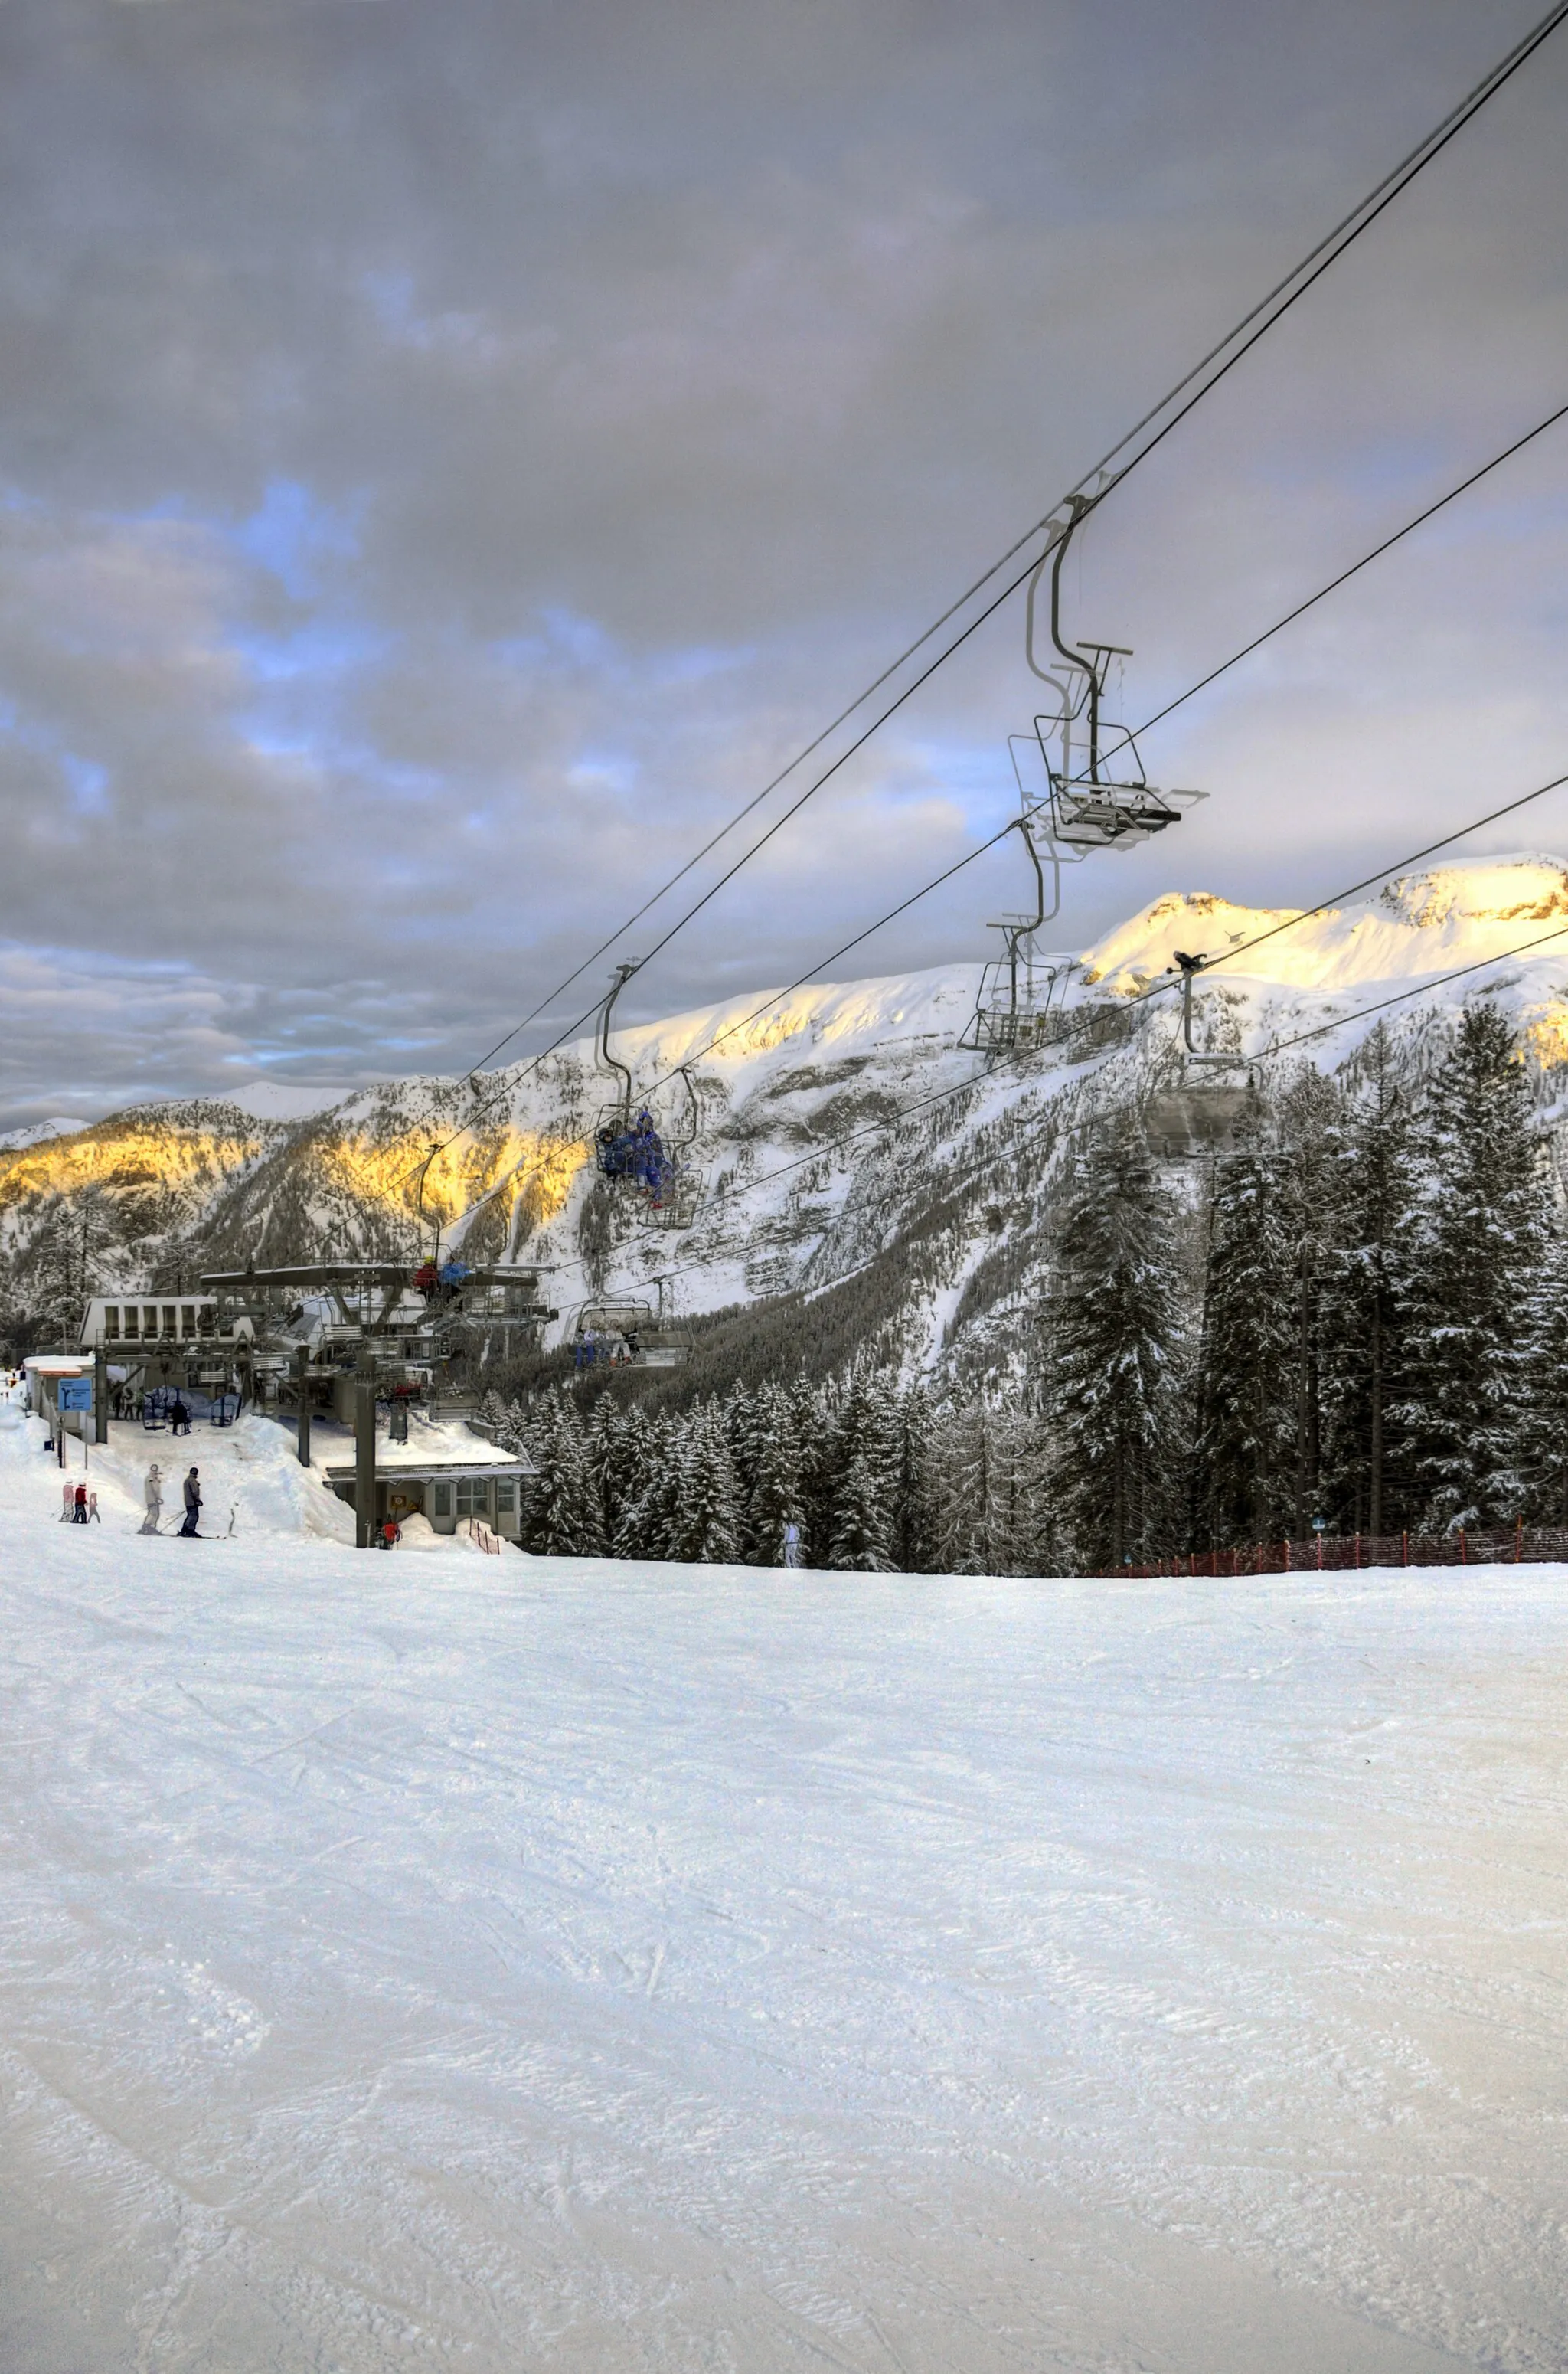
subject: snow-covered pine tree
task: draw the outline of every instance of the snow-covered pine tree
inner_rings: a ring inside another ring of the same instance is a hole
[[[1219,1546],[1279,1538],[1292,1529],[1295,1495],[1298,1274],[1295,1250],[1281,1228],[1273,1161],[1257,1141],[1212,1169],[1209,1196],[1207,1252],[1195,1399],[1191,1497],[1195,1532]]]
[[[1409,1395],[1405,1339],[1418,1186],[1412,1146],[1410,1098],[1401,1077],[1393,1038],[1380,1020],[1359,1052],[1357,1083],[1328,1133],[1331,1176],[1328,1191],[1331,1244],[1327,1263],[1324,1380],[1326,1499],[1338,1529],[1382,1536],[1410,1522],[1398,1431],[1388,1419]]]
[[[1548,1229],[1544,1263],[1536,1291],[1531,1334],[1531,1382],[1525,1436],[1526,1515],[1534,1524],[1568,1529],[1568,1228],[1558,1212]]]
[[[995,1434],[999,1424],[993,1413],[976,1404],[948,1415],[942,1432],[941,1514],[939,1523],[942,1571],[958,1574],[1002,1572]]]
[[[1533,1299],[1544,1252],[1548,1204],[1541,1136],[1532,1119],[1527,1077],[1506,1019],[1495,1005],[1482,1001],[1464,1011],[1449,1052],[1429,1082],[1421,1124],[1422,1192],[1411,1279],[1411,1393],[1404,1412],[1424,1502],[1422,1522],[1433,1528],[1511,1523],[1524,1505]]]
[[[816,1565],[828,1566],[827,1545],[831,1538],[833,1500],[837,1472],[837,1448],[839,1397],[831,1384],[813,1387],[802,1380],[786,1388],[790,1404],[796,1441],[800,1451],[799,1485],[805,1513],[803,1530]]]
[[[778,1384],[768,1382],[748,1396],[739,1420],[742,1449],[738,1463],[741,1487],[745,1494],[743,1535],[744,1554],[750,1563],[774,1566],[781,1561],[785,1526],[793,1522],[801,1531],[802,1563],[810,1563],[810,1538],[802,1478],[802,1455],[795,1403]]]
[[[546,1393],[535,1413],[528,1445],[538,1473],[528,1487],[524,1517],[525,1546],[537,1555],[593,1557],[603,1555],[605,1545],[597,1488],[591,1468],[580,1415],[569,1392]]]
[[[827,1565],[838,1570],[889,1571],[893,1569],[894,1500],[897,1463],[896,1429],[890,1394],[874,1379],[862,1373],[852,1380],[840,1411],[834,1446],[834,1480],[829,1524]]]
[[[646,1498],[653,1475],[653,1441],[647,1414],[636,1401],[622,1408],[612,1393],[602,1394],[595,1410],[595,1463],[606,1534],[617,1556],[626,1555],[619,1546],[623,1525]]]
[[[1278,1149],[1271,1166],[1275,1222],[1292,1268],[1291,1442],[1292,1461],[1291,1530],[1297,1538],[1305,1537],[1319,1507],[1323,1476],[1323,1393],[1336,1176],[1332,1131],[1343,1103],[1338,1088],[1309,1064],[1283,1087],[1277,1100]]]
[[[1027,1411],[1010,1410],[995,1416],[991,1441],[991,1528],[993,1566],[989,1570],[1012,1575],[1035,1575],[1058,1571],[1059,1557],[1053,1523],[1048,1475],[1048,1444],[1040,1419]]]
[[[942,1508],[939,1418],[927,1386],[919,1381],[899,1398],[896,1473],[894,1490],[895,1529],[892,1547],[896,1569],[909,1574],[941,1571]]]
[[[723,1406],[712,1398],[690,1412],[681,1431],[677,1458],[679,1487],[669,1520],[667,1557],[690,1563],[731,1563],[739,1561],[741,1527],[739,1498]]]
[[[626,1415],[642,1420],[639,1434],[626,1440],[612,1541],[613,1554],[619,1558],[662,1559],[680,1555],[672,1545],[676,1536],[685,1472],[684,1443],[687,1421],[663,1414],[648,1422],[634,1406]]]
[[[1177,1213],[1136,1127],[1129,1121],[1107,1125],[1076,1163],[1056,1236],[1057,1285],[1049,1307],[1049,1386],[1056,1500],[1078,1565],[1088,1571],[1144,1561],[1171,1545],[1179,1448],[1184,1433],[1181,1397],[1186,1363]]]

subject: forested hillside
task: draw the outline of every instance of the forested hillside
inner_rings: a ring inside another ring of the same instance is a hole
[[[530,1374],[524,1398],[486,1405],[497,1437],[526,1443],[540,1467],[527,1537],[538,1551],[776,1562],[788,1522],[818,1566],[951,1571],[1101,1571],[1188,1551],[1307,1536],[1316,1519],[1344,1534],[1568,1525],[1568,1235],[1547,1135],[1533,1115],[1529,1077],[1505,1016],[1484,1001],[1465,1011],[1444,1055],[1421,1077],[1380,1023],[1340,1081],[1301,1064],[1258,1112],[1246,1143],[1177,1192],[1150,1155],[1133,1115],[1110,1113],[1065,1164],[1041,1288],[1023,1322],[1018,1390],[1006,1403],[898,1376],[878,1355],[877,1299],[867,1287],[860,1346],[837,1338],[831,1381],[779,1382],[780,1355],[813,1309],[763,1311],[749,1325],[759,1357],[747,1378],[745,1313],[698,1334],[693,1362],[679,1372]]]

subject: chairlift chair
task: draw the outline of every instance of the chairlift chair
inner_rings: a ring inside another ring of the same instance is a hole
[[[1059,841],[1078,851],[1130,847],[1178,823],[1186,807],[1205,795],[1191,790],[1163,791],[1149,784],[1131,729],[1105,722],[1102,712],[1111,660],[1130,655],[1128,648],[1087,641],[1071,648],[1063,640],[1060,624],[1060,574],[1072,535],[1092,506],[1090,499],[1075,495],[1064,530],[1055,545],[1050,594],[1050,639],[1067,674],[1040,666],[1034,654],[1036,594],[1050,547],[1029,582],[1026,624],[1026,657],[1033,672],[1060,695],[1059,710],[1035,717],[1035,729],[1049,779],[1052,832]],[[1074,755],[1072,727],[1086,713],[1087,748]],[[1053,758],[1052,738],[1059,734],[1059,758]]]
[[[1009,735],[1009,747],[1020,796],[1020,813],[1006,829],[1019,831],[1033,864],[1036,894],[1033,915],[999,918],[987,926],[1002,934],[1004,954],[989,961],[983,970],[975,1012],[960,1037],[959,1046],[989,1055],[1034,1052],[1061,1035],[1062,1007],[1052,1001],[1071,969],[1071,958],[1040,958],[1034,935],[1061,911],[1061,863],[1071,863],[1041,823],[1046,803],[1030,799],[1018,762],[1017,745],[1027,737]],[[1052,904],[1047,910],[1044,868],[1038,833],[1045,841],[1044,862],[1050,864],[1053,878]]]
[[[685,1135],[678,1140],[666,1139],[661,1146],[658,1180],[649,1183],[649,1200],[644,1217],[650,1227],[678,1231],[693,1227],[700,1205],[703,1182],[701,1171],[686,1158],[698,1133],[700,1111],[696,1087],[688,1069],[681,1065],[678,1075],[685,1087],[688,1103],[688,1124]]]
[[[1174,954],[1182,982],[1183,1077],[1180,1086],[1154,1092],[1146,1102],[1143,1118],[1146,1141],[1154,1155],[1167,1160],[1226,1159],[1245,1150],[1244,1142],[1258,1113],[1258,1099],[1249,1066],[1245,1084],[1200,1077],[1203,1069],[1235,1069],[1245,1064],[1240,1054],[1212,1053],[1195,1048],[1192,1036],[1194,981],[1209,960],[1176,950]]]
[[[632,1073],[611,1051],[610,1037],[613,1010],[621,991],[638,967],[634,961],[618,965],[600,1015],[596,1049],[603,1068],[621,1081],[621,1092],[615,1102],[601,1111],[596,1127],[594,1146],[596,1166],[600,1175],[616,1184],[657,1196],[666,1175],[668,1155],[648,1108],[635,1108]]]
[[[672,1300],[667,1302],[664,1279],[659,1279],[656,1304],[640,1298],[605,1298],[583,1303],[576,1314],[571,1335],[574,1367],[581,1369],[598,1366],[673,1367],[682,1364],[692,1353],[691,1334],[675,1321]]]

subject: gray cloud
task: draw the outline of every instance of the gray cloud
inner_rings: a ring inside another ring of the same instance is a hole
[[[469,1063],[1059,489],[1526,27],[1525,7],[1391,0],[1375,6],[1066,5],[521,6],[8,0],[0,17],[0,816],[7,853],[5,1119],[228,1082],[255,1067],[333,1087],[366,1074]],[[1085,620],[1135,646],[1129,710],[1152,708],[1564,394],[1559,147],[1568,44],[1563,34],[1094,523],[1069,590]],[[1153,769],[1213,792],[1172,845],[1080,870],[1062,935],[1079,939],[1174,880],[1267,899],[1314,895],[1363,858],[1556,770],[1568,741],[1560,669],[1563,446],[1539,450],[1160,735]],[[1012,795],[1004,735],[1029,723],[1030,689],[1012,617],[998,621],[636,987],[648,1012],[793,974],[1001,820]],[[980,954],[985,916],[1016,893],[1000,855],[855,959],[867,970]]]

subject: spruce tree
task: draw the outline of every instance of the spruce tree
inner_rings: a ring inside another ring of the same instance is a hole
[[[546,1394],[535,1416],[528,1445],[538,1473],[529,1487],[525,1519],[526,1546],[537,1555],[591,1557],[603,1555],[605,1547],[598,1494],[589,1461],[580,1416],[568,1392]]]
[[[828,1537],[828,1565],[841,1570],[887,1571],[893,1569],[894,1489],[896,1468],[895,1428],[889,1395],[872,1379],[862,1373],[852,1381],[840,1412],[835,1444],[835,1472]]]
[[[1495,1005],[1482,1002],[1465,1010],[1448,1053],[1428,1085],[1421,1134],[1422,1182],[1411,1284],[1411,1393],[1403,1415],[1410,1435],[1428,1527],[1475,1527],[1512,1522],[1524,1505],[1530,1364],[1530,1314],[1545,1247],[1547,1201],[1540,1134],[1533,1122],[1527,1075],[1506,1020]]]
[[[943,1497],[942,1491],[941,1424],[929,1390],[918,1381],[901,1399],[898,1406],[893,1554],[897,1570],[907,1573],[928,1573],[941,1570]]]
[[[1326,1281],[1325,1466],[1328,1501],[1339,1529],[1383,1536],[1409,1522],[1401,1431],[1391,1416],[1406,1401],[1410,1384],[1406,1347],[1418,1190],[1409,1093],[1400,1078],[1393,1038],[1380,1020],[1360,1051],[1357,1082],[1328,1133],[1330,1236]]]
[[[1193,1447],[1194,1513],[1197,1525],[1217,1547],[1275,1539],[1290,1530],[1294,1512],[1297,1425],[1297,1256],[1281,1226],[1273,1160],[1257,1143],[1213,1167],[1196,1396],[1198,1420]]]
[[[1545,1256],[1535,1297],[1531,1334],[1530,1388],[1525,1432],[1526,1512],[1533,1524],[1568,1530],[1568,1231],[1559,1212],[1548,1230]]]
[[[688,1563],[731,1563],[739,1561],[741,1523],[736,1480],[723,1409],[712,1399],[690,1413],[680,1435],[677,1455],[679,1487],[668,1517],[666,1557]]]
[[[637,1431],[623,1438],[624,1463],[621,1467],[612,1546],[616,1558],[660,1559],[678,1555],[671,1545],[678,1522],[684,1468],[680,1442],[685,1425],[663,1414],[649,1423],[635,1406],[626,1415],[638,1422]]]
[[[816,1564],[828,1566],[827,1545],[831,1539],[836,1471],[839,1394],[831,1383],[813,1387],[802,1380],[787,1388],[800,1457],[799,1489],[805,1514],[802,1528]]]
[[[1176,1458],[1183,1429],[1181,1398],[1185,1357],[1177,1215],[1140,1133],[1127,1122],[1107,1128],[1077,1161],[1056,1239],[1058,1285],[1050,1306],[1050,1395],[1057,1502],[1078,1564],[1088,1570],[1145,1562],[1170,1545]]]
[[[1334,1234],[1336,1175],[1333,1132],[1343,1101],[1337,1088],[1312,1066],[1306,1066],[1284,1087],[1277,1101],[1278,1147],[1271,1168],[1276,1226],[1291,1268],[1291,1406],[1289,1421],[1292,1458],[1291,1522],[1295,1537],[1305,1537],[1322,1499],[1325,1366]]]
[[[744,1555],[751,1563],[774,1566],[782,1559],[785,1527],[792,1522],[800,1529],[802,1563],[810,1563],[810,1537],[802,1473],[802,1463],[795,1403],[778,1384],[766,1383],[747,1398],[741,1422],[740,1485],[745,1496],[743,1534]]]

